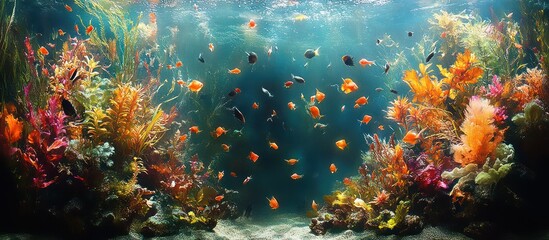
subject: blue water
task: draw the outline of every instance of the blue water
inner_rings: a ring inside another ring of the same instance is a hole
[[[134,19],[141,13],[146,23],[150,12],[156,13],[158,20],[157,44],[160,52],[152,52],[152,56],[164,58],[163,50],[175,44],[175,55],[166,58],[165,64],[173,64],[180,59],[184,65],[180,70],[162,72],[161,80],[197,79],[205,83],[205,88],[196,96],[187,96],[185,101],[177,104],[179,111],[187,121],[182,130],[194,125],[199,125],[203,132],[190,138],[191,154],[197,153],[205,163],[213,162],[211,172],[226,171],[220,185],[240,192],[230,197],[243,208],[252,203],[255,214],[271,212],[264,197],[276,196],[281,206],[280,211],[303,213],[308,209],[312,200],[322,202],[322,196],[331,192],[335,182],[357,174],[357,168],[362,163],[360,153],[369,150],[363,135],[377,133],[382,138],[388,138],[394,131],[399,138],[403,135],[395,124],[384,118],[387,105],[398,96],[388,91],[393,89],[406,96],[409,88],[400,80],[403,70],[416,67],[420,60],[411,55],[411,49],[424,38],[429,42],[438,41],[440,33],[430,31],[428,20],[441,10],[456,13],[464,10],[477,13],[487,20],[491,18],[491,9],[499,16],[517,9],[517,1],[400,1],[301,1],[296,5],[287,7],[287,1],[167,1],[159,5],[141,3],[129,5],[128,11]],[[48,33],[60,28],[70,31],[79,20],[75,15],[65,11],[62,4],[43,4],[33,1],[21,1],[27,5],[22,11],[38,18],[27,18],[32,31]],[[302,93],[307,101],[316,88],[325,93],[327,98],[318,105],[324,117],[318,121],[311,118],[306,111],[308,107],[300,98]],[[226,107],[238,106],[248,121],[242,126],[225,107],[207,119],[213,109],[227,101]],[[346,95],[331,85],[342,83],[341,78],[352,78],[359,86],[359,91]],[[208,133],[219,125],[229,129],[229,134],[214,140]],[[291,73],[305,78],[306,84],[296,83],[288,90],[282,84],[290,79]],[[397,44],[393,47],[376,46],[376,39],[384,39],[387,34]],[[353,109],[354,101],[361,96],[369,96],[369,104],[358,109]],[[303,57],[305,50],[320,47],[320,55],[309,60]],[[346,54],[354,56],[355,67],[345,66],[340,58]],[[248,64],[246,52],[256,52],[260,58],[255,65]],[[376,61],[377,66],[362,68],[357,63],[362,58]],[[350,146],[343,151],[337,149],[334,142],[345,138]],[[365,114],[373,116],[373,120],[367,125],[360,126],[358,120]],[[238,86],[243,92],[232,99],[227,97],[227,93]],[[246,158],[251,150],[261,156],[255,164]],[[312,128],[317,121],[329,125],[324,131]],[[243,71],[240,75],[229,75],[226,70],[237,67]],[[291,158],[300,159],[298,164],[290,166],[282,160]],[[225,154],[220,147],[221,142],[231,145],[231,151]],[[277,152],[269,148],[268,141],[275,141],[280,148]],[[254,30],[245,26],[251,18],[258,23]],[[290,111],[286,105],[290,100],[297,105],[297,111]],[[299,13],[310,17],[304,21],[292,20]],[[328,169],[330,163],[336,163],[338,170],[334,175]],[[295,172],[305,176],[299,180],[292,180],[289,176]],[[391,69],[384,75],[382,65],[391,61]],[[273,109],[279,114],[271,122],[266,122]],[[270,46],[279,48],[268,57],[266,51]],[[242,180],[251,175],[253,180],[243,187]],[[275,97],[270,98],[260,90],[267,88]],[[242,137],[230,132],[236,129],[243,129]],[[260,110],[253,110],[251,106],[254,101],[260,104]],[[202,64],[196,59],[201,52],[206,62]],[[207,45],[212,42],[216,49],[210,53]],[[231,170],[238,174],[237,179],[230,176]],[[180,30],[174,36],[169,28]],[[411,38],[406,35],[408,31],[415,32]],[[384,125],[385,131],[378,130],[378,125]],[[384,88],[380,93],[374,88]],[[142,59],[149,59],[141,52]],[[515,18],[521,17],[516,10]],[[196,2],[198,11],[192,7]],[[89,20],[83,15],[84,23]],[[168,90],[162,89],[160,95]],[[345,112],[340,110],[345,105]]]

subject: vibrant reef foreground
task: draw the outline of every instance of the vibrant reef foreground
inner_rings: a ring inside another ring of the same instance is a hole
[[[205,144],[228,135],[242,134],[242,129],[229,131],[222,126],[210,126],[211,119],[228,108],[240,125],[246,127],[246,118],[237,107],[230,108],[225,100],[205,107],[200,104],[202,91],[213,91],[216,81],[175,78],[166,82],[160,77],[163,72],[180,70],[184,63],[174,58],[166,58],[160,67],[151,68],[151,49],[157,48],[157,16],[151,12],[131,21],[117,4],[76,0],[74,4],[64,6],[69,13],[76,7],[92,17],[93,21],[76,24],[73,29],[60,29],[52,34],[51,40],[43,41],[17,28],[11,9],[14,5],[5,1],[0,4],[0,60],[2,96],[0,123],[0,174],[4,195],[2,230],[20,232],[51,233],[69,237],[86,236],[110,237],[131,233],[154,236],[175,234],[182,229],[214,229],[219,219],[235,219],[251,210],[237,208],[236,191],[225,188],[220,182],[225,177],[239,178],[245,186],[255,178],[219,168],[214,161],[190,153],[190,139],[196,137]],[[438,11],[427,24],[437,40],[423,38],[411,53],[420,63],[402,72],[399,77],[409,88],[409,94],[390,89],[397,97],[389,103],[385,117],[398,125],[388,139],[382,139],[376,134],[363,134],[370,149],[364,149],[358,175],[346,177],[323,202],[312,200],[307,216],[311,218],[311,233],[321,235],[332,229],[374,230],[381,234],[417,234],[427,224],[448,226],[473,238],[489,238],[496,232],[538,229],[546,226],[548,209],[544,193],[549,154],[545,147],[549,142],[549,84],[547,75],[549,68],[549,15],[525,0],[520,24],[514,20],[512,13],[488,21],[474,14]],[[313,120],[315,129],[329,127],[321,122],[325,93],[317,89],[310,99],[301,98],[287,104],[290,111],[306,111]],[[342,76],[338,90],[342,98],[358,90],[361,82]],[[337,64],[366,68],[376,63],[364,58],[354,64],[352,56],[344,55]],[[312,84],[293,74],[291,81],[281,80],[281,87],[291,88],[293,84]],[[263,204],[274,210],[285,207],[270,195]],[[368,104],[369,97],[354,96],[356,110]],[[304,58],[311,59],[320,54],[318,49],[305,49]],[[246,64],[255,64],[259,56],[251,51],[245,57]],[[340,139],[332,146],[344,151],[349,147],[346,139]],[[231,152],[231,143],[215,143],[218,151]],[[246,157],[253,164],[263,159],[251,150]],[[190,111],[196,111],[199,121],[189,122],[184,116]],[[377,41],[382,47],[392,42],[388,36]],[[325,167],[332,173],[338,172],[337,162]],[[360,124],[370,124],[372,116],[365,114]],[[278,151],[278,143],[268,141],[269,150]],[[385,72],[391,71],[391,63],[379,63]],[[251,29],[259,27],[253,19],[244,25]],[[300,162],[292,158],[281,163],[292,166]],[[272,47],[259,55],[264,58],[274,53]],[[225,74],[239,75],[242,71],[235,67]],[[295,173],[289,177],[297,181],[307,176]],[[227,94],[231,98],[241,93],[240,87]],[[163,52],[170,57],[174,50],[168,46]],[[297,15],[294,21],[305,21],[307,16]],[[263,107],[256,102],[249,102],[252,109]],[[263,94],[273,97],[269,90],[262,88]],[[208,43],[209,51],[215,51],[214,43]],[[205,62],[201,53],[196,61]],[[274,109],[270,121],[278,115]]]

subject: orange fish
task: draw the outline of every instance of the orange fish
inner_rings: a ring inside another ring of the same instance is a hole
[[[211,52],[213,52],[215,47],[214,47],[213,43],[209,43],[209,46],[208,47]]]
[[[347,186],[351,185],[352,181],[351,179],[346,177],[346,178],[343,179],[343,184]]]
[[[47,68],[42,68],[42,73],[44,76],[48,76],[49,74],[49,72]]]
[[[275,142],[269,142],[270,149],[271,148],[275,150],[278,150],[279,147],[278,146]]]
[[[232,172],[229,174],[233,177],[237,177],[237,176],[236,172]]]
[[[373,116],[368,115],[364,115],[363,119],[362,120],[358,120],[360,123],[360,125],[365,124],[367,124],[371,121],[372,117]]]
[[[62,29],[58,29],[58,32],[59,36],[64,36],[65,34],[65,33]]]
[[[222,149],[226,152],[229,152],[230,148],[230,146],[226,144],[221,144]]]
[[[249,176],[245,178],[243,182],[243,185],[245,185],[251,180],[253,179],[251,178],[253,177]]]
[[[182,67],[183,65],[184,64],[180,61],[178,61],[177,63],[176,61],[175,67],[178,68]]]
[[[239,68],[235,68],[227,71],[229,72],[227,73],[234,74],[236,75],[241,73],[241,70]]]
[[[296,173],[294,173],[290,176],[293,180],[297,180],[302,178],[303,176],[304,175],[299,175]]]
[[[255,102],[252,104],[252,108],[255,109],[259,109],[259,104]]]
[[[351,78],[347,78],[343,79],[342,77],[343,83],[341,86],[341,91],[342,91],[346,94],[348,94],[357,90],[358,90],[358,86],[356,83],[355,84]]]
[[[191,133],[195,133],[195,134],[200,132],[202,131],[200,131],[198,126],[193,126],[189,128],[189,130]]]
[[[224,129],[224,128],[220,126],[216,128],[214,132],[212,132],[212,136],[216,137],[214,138],[219,138],[219,137],[227,132],[228,131]]]
[[[379,125],[378,128],[380,130],[384,130],[384,126],[383,125]]]
[[[316,95],[314,95],[310,97],[310,103],[311,105],[315,104]]]
[[[364,96],[363,96],[359,98],[355,101],[355,104],[362,105],[360,106],[367,104],[368,104],[368,98],[367,98]]]
[[[248,158],[253,162],[255,163],[258,159],[259,157],[259,155],[258,155],[252,151],[249,153],[249,154]]]
[[[86,29],[86,34],[89,35],[94,29],[94,27],[90,24]]]
[[[188,86],[188,88],[190,91],[198,93],[203,87],[203,83],[197,80],[193,80]]]
[[[375,61],[370,61],[364,58],[363,58],[359,60],[359,64],[363,67],[369,66],[375,64]]]
[[[176,81],[178,82],[177,83],[182,87],[186,84],[185,81],[184,81],[180,79]]]
[[[168,64],[167,67],[168,70],[170,70],[174,67],[170,64]]]
[[[220,171],[219,173],[218,171],[218,181],[220,181],[224,176],[224,171]]]
[[[234,90],[237,94],[241,93],[241,89],[239,88],[235,88]]]
[[[288,108],[291,110],[296,110],[296,106],[293,102],[289,102],[288,104]]]
[[[248,24],[248,27],[252,29],[256,27],[257,26],[256,22],[252,19],[251,18]]]
[[[77,34],[80,35],[79,30],[79,29],[78,25],[75,25],[74,28]]]
[[[224,199],[224,195],[219,195],[215,197],[215,200],[219,202],[222,201],[223,197]]]
[[[441,33],[440,36],[442,38],[446,38],[447,36],[447,32],[445,31]]]
[[[70,5],[66,5],[64,6],[65,8],[68,12],[72,12],[73,11],[72,7],[68,6]]]
[[[523,48],[523,46],[522,45],[518,43],[514,43],[514,47],[520,50],[524,49]]]
[[[316,90],[316,95],[315,93],[316,100],[320,103],[325,99],[325,95],[322,91],[321,93],[317,88]]]
[[[179,141],[182,142],[186,141],[188,136],[187,134],[184,134],[180,136]]]
[[[332,163],[329,167],[329,169],[332,174],[336,172],[337,170],[337,166],[336,168],[335,164]]]
[[[49,51],[44,47],[43,46],[39,48],[39,53],[45,56],[45,55],[49,55]]]
[[[341,139],[341,140],[335,142],[337,143],[335,143],[338,148],[342,150],[343,150],[348,146],[345,139]]]
[[[421,138],[421,136],[422,132],[426,129],[424,129],[417,133],[411,130],[407,132],[403,139],[401,140],[404,142],[413,145],[417,144],[417,143]]]
[[[318,207],[317,203],[313,200],[311,206],[312,210],[316,212],[318,211]]]
[[[320,114],[320,112],[319,108],[315,106],[311,106],[309,109],[309,111],[313,119],[319,119],[324,116]]]
[[[274,210],[275,210],[279,208],[279,204],[276,198],[274,196],[270,199],[267,198],[267,200],[269,201],[269,205],[273,211]]]
[[[285,160],[288,164],[293,166],[294,165],[297,163],[298,163],[299,160],[295,159],[287,159],[289,160]]]
[[[153,12],[152,11],[149,15],[150,23],[155,24],[157,20],[156,14]]]

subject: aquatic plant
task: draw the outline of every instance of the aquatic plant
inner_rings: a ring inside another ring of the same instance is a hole
[[[403,77],[403,81],[407,83],[414,95],[413,102],[419,102],[433,106],[438,106],[443,103],[446,96],[442,90],[442,81],[437,80],[436,77],[428,75],[433,71],[428,70],[430,64],[426,65],[420,63],[419,67],[419,71],[420,75],[414,70],[406,70]]]
[[[14,117],[15,106],[11,104],[6,105],[8,106],[3,105],[1,106],[2,110],[0,117],[0,148],[2,151],[2,156],[6,158],[15,154],[18,149],[16,146],[18,141],[22,138],[23,122],[18,119]]]
[[[444,68],[440,65],[437,65],[440,71],[441,75],[446,77],[441,81],[448,85],[449,89],[447,95],[453,100],[456,96],[456,91],[458,90],[462,92],[464,91],[466,86],[475,83],[482,77],[483,71],[480,67],[476,67],[474,64],[478,62],[474,55],[470,51],[466,49],[464,53],[458,53],[455,63],[448,69]]]
[[[465,119],[459,129],[464,133],[460,136],[461,142],[451,147],[454,152],[454,161],[461,164],[463,166],[473,163],[481,165],[485,162],[487,157],[491,156],[497,146],[503,139],[504,130],[500,130],[494,125],[495,109],[489,102],[489,100],[475,97],[470,100],[465,113]]]
[[[541,69],[537,68],[527,69],[526,72],[520,74],[516,76],[511,80],[514,86],[512,95],[510,98],[517,103],[517,107],[520,112],[525,105],[525,104],[537,98],[543,97],[547,95],[547,91],[545,86],[548,84],[547,75]]]

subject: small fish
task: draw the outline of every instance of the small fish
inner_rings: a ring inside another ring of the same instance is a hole
[[[336,172],[337,170],[337,169],[336,165],[332,163],[329,167],[329,169],[332,174]]]
[[[248,158],[249,159],[254,163],[258,160],[259,156],[260,155],[258,155],[252,151],[250,151]]]
[[[304,54],[304,57],[308,59],[311,59],[316,56],[319,56],[319,51],[320,47],[317,48],[313,50],[314,49],[307,49]]]
[[[352,57],[348,55],[343,55],[345,56],[341,56],[343,57],[341,58],[345,65],[350,66],[354,66],[354,64],[353,57]]]
[[[346,178],[343,179],[343,184],[347,186],[348,186],[352,184],[352,180],[351,179],[346,177]]]
[[[407,37],[412,37],[413,36],[413,32],[409,31],[408,31],[407,35],[409,36]]]
[[[325,99],[325,94],[317,89],[316,88],[316,92],[315,97],[319,104],[320,103]]]
[[[269,205],[273,211],[274,210],[275,210],[279,208],[279,204],[276,198],[274,196],[270,199],[267,198],[267,200],[269,201]]]
[[[342,91],[346,94],[348,94],[352,92],[357,91],[359,87],[358,86],[351,78],[347,78],[343,79],[342,77],[343,84],[341,86],[341,91]]]
[[[256,102],[255,101],[252,105],[252,108],[257,110],[258,108],[259,110],[259,104]]]
[[[89,35],[94,29],[94,27],[90,24],[86,29],[86,34]]]
[[[390,64],[387,62],[384,67],[384,73],[387,74],[390,68]]]
[[[337,141],[336,140],[335,144],[340,150],[344,150],[348,145],[345,139],[342,139]]]
[[[79,30],[79,29],[78,25],[74,25],[74,28],[77,34],[80,35]]]
[[[214,47],[213,43],[209,43],[208,47],[211,52],[213,52],[215,47]]]
[[[297,173],[293,173],[290,177],[291,179],[296,180],[300,179],[304,176],[302,175],[298,175]]]
[[[396,94],[398,94],[398,91],[393,89],[391,89],[390,92]]]
[[[363,58],[359,60],[359,64],[364,68],[364,67],[369,66],[375,64],[375,61],[370,61],[364,58]]]
[[[189,83],[188,88],[190,91],[198,93],[203,87],[203,83],[197,80],[192,80],[190,84]]]
[[[235,173],[234,171],[229,174],[233,177],[237,177],[236,171]]]
[[[314,123],[316,124],[312,127],[315,128],[323,129],[325,128],[329,125],[326,124],[318,123]]]
[[[373,116],[368,115],[364,115],[362,120],[358,120],[360,123],[360,125],[364,124],[368,124],[371,121],[372,117]]]
[[[182,87],[186,84],[185,81],[181,80],[183,79],[178,79],[180,80],[177,80],[177,84],[181,86]]]
[[[156,24],[157,20],[156,14],[153,12],[152,11],[149,15],[149,19],[151,24]]]
[[[309,17],[303,14],[299,14],[297,15],[292,19],[295,21],[303,21],[308,19]]]
[[[418,133],[417,133],[411,130],[407,132],[405,136],[403,137],[402,141],[409,144],[413,145],[417,144],[418,141],[422,139],[421,135],[425,129],[423,129]]]
[[[440,34],[440,38],[444,38],[443,39],[447,37],[447,32],[445,31]]]
[[[286,88],[290,88],[293,84],[293,82],[291,81],[287,81],[284,83],[284,87]]]
[[[340,110],[342,113],[345,109],[345,105],[343,105]]]
[[[381,44],[383,40],[379,39],[376,40],[376,45],[380,45]]]
[[[273,95],[266,89],[262,87],[262,92],[266,94],[270,97],[271,97],[271,98],[275,96]]]
[[[63,98],[62,101],[62,105],[63,111],[66,116],[75,117],[77,116],[77,114],[76,110],[72,104],[72,103],[67,100],[68,99]]]
[[[369,97],[367,98],[364,96],[363,96],[359,98],[355,101],[355,104],[363,106],[364,105],[368,104],[368,101]]]
[[[243,182],[243,185],[247,185],[245,184],[249,183],[250,180],[252,180],[252,176],[249,176],[245,178]]]
[[[257,25],[254,19],[250,19],[248,23],[248,27],[251,29],[254,29]]]
[[[273,50],[272,46],[270,46],[267,51],[267,54],[269,58],[272,54]]]
[[[384,130],[384,126],[383,125],[379,125],[378,128],[378,129],[383,131]]]
[[[269,142],[269,147],[273,149],[274,150],[278,150],[279,147],[278,146],[275,142]]]
[[[376,93],[377,92],[379,92],[383,91],[383,88],[377,87],[379,88],[375,88]]]
[[[332,63],[330,62],[327,66],[326,68],[329,69],[332,67]]]
[[[239,88],[235,88],[234,91],[238,94],[240,94],[241,93],[241,89]]]
[[[74,68],[69,71],[69,79],[72,83],[73,82],[79,79],[78,70],[78,68]]]
[[[241,73],[241,70],[239,68],[235,68],[233,69],[229,69],[228,72],[229,74],[233,74],[236,75]]]
[[[230,146],[226,144],[221,144],[221,146],[223,150],[223,151],[228,152],[230,151]]]
[[[198,5],[197,4],[193,4],[193,7],[195,11],[198,11]]]
[[[315,106],[311,106],[309,109],[310,114],[313,119],[319,119],[323,117],[324,116],[320,114],[320,112],[319,108]]]
[[[177,61],[175,65],[176,68],[179,68],[183,66],[183,65],[182,61]]]
[[[318,207],[317,203],[313,200],[311,206],[312,210],[316,212],[318,211]]]
[[[233,97],[236,96],[237,93],[235,92],[237,91],[231,90],[228,94],[229,97]]]
[[[436,49],[432,51],[426,58],[426,62],[428,62],[434,57]]]
[[[293,75],[292,73],[291,75],[292,79],[297,82],[300,83],[305,83],[305,81],[303,77]]]
[[[228,133],[226,132],[228,131],[223,128],[223,127],[220,126],[216,128],[214,132],[212,132],[212,136],[215,138],[218,138],[224,134]]]
[[[523,48],[523,46],[522,45],[518,43],[514,43],[514,47],[519,50],[522,50]]]
[[[288,108],[291,110],[296,110],[296,105],[292,102],[288,102]]]
[[[179,139],[180,142],[185,142],[187,140],[188,136],[187,134],[184,134],[180,136]]]
[[[215,200],[219,202],[222,201],[223,197],[224,199],[224,195],[219,195],[215,197]]]
[[[200,131],[198,126],[191,126],[189,129],[190,132],[196,134],[202,132]]]
[[[39,48],[38,52],[42,55],[47,56],[45,55],[49,55],[49,51],[44,47],[43,46]]]
[[[287,159],[289,160],[285,160],[288,164],[293,166],[294,165],[300,161],[296,159]]]
[[[48,47],[53,48],[55,48],[56,45],[52,43],[47,43]]]
[[[310,62],[306,62],[303,66],[305,68],[307,68],[309,63]]]
[[[66,5],[64,6],[65,8],[68,12],[72,12],[73,11],[72,7],[68,6],[70,5]]]
[[[218,171],[218,181],[220,181],[224,176],[224,171],[220,171],[219,173]]]
[[[245,123],[245,118],[241,111],[235,106],[231,109],[233,110],[233,114],[241,123]]]
[[[205,61],[202,55],[202,53],[199,53],[198,59],[201,63],[205,63]]]
[[[60,36],[64,36],[65,34],[65,33],[62,29],[58,29],[58,35]]]
[[[246,51],[246,53],[248,56],[248,62],[251,64],[255,64],[257,62],[258,58],[257,54],[254,52],[247,53]]]

